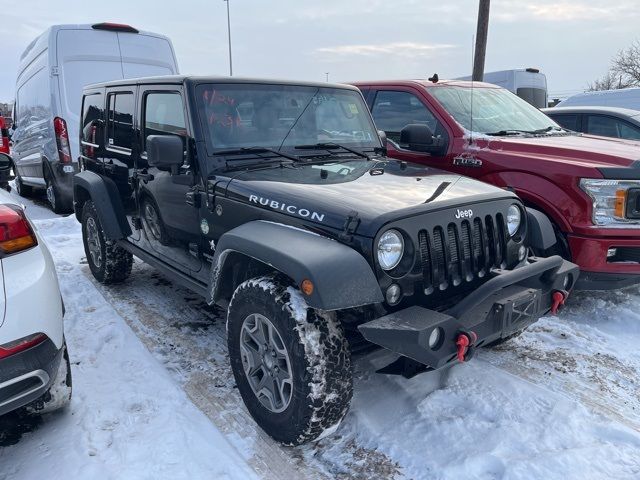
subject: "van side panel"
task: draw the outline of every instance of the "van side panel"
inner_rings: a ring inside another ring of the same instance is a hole
[[[18,172],[26,183],[38,185],[43,184],[41,162],[42,156],[52,152],[55,147],[49,140],[53,137],[52,108],[51,104],[52,92],[49,65],[49,49],[43,49],[23,68],[18,77],[16,87],[16,117],[17,129],[13,136],[13,151]]]
[[[119,79],[123,77],[117,36],[110,32],[91,30],[67,30],[58,31],[56,43],[57,47],[59,90],[61,109],[60,115],[67,123],[73,161],[77,160],[79,153],[78,139],[80,111],[83,87],[89,84]]]
[[[131,78],[151,76],[170,75],[177,74],[178,70],[171,44],[166,38],[149,35],[124,33],[117,33],[122,59],[123,78]]]

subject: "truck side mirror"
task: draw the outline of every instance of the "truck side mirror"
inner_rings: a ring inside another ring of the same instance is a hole
[[[184,163],[184,151],[182,139],[174,135],[149,135],[146,140],[147,150],[147,158],[148,164],[162,170],[170,170],[172,175],[178,175],[180,166]]]
[[[419,152],[429,153],[433,155],[441,155],[445,154],[447,142],[439,136],[435,137],[429,126],[422,124],[408,124],[400,131],[400,147],[409,150]]]
[[[377,132],[383,147],[383,148],[387,148],[387,136],[384,130],[378,130]]]

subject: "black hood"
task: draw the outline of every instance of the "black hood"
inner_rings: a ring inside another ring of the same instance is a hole
[[[276,166],[232,174],[227,181],[218,176],[217,192],[233,199],[291,216],[296,219],[334,229],[343,229],[347,218],[356,214],[360,221],[356,234],[373,237],[380,227],[390,221],[435,210],[472,204],[479,202],[508,198],[517,198],[513,193],[473,179],[435,169],[404,163],[389,159],[371,161],[340,161],[330,164]]]

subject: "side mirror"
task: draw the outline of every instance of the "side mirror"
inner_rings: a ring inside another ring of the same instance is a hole
[[[383,147],[386,148],[387,148],[387,136],[384,130],[378,130],[377,132]]]
[[[400,146],[409,150],[421,152],[427,152],[432,151],[434,142],[433,132],[431,130],[427,125],[421,124],[408,124],[400,131]]]
[[[148,164],[162,170],[170,170],[172,175],[178,175],[180,166],[183,164],[184,156],[183,143],[180,137],[173,135],[149,135],[146,142],[147,148],[147,158]]]

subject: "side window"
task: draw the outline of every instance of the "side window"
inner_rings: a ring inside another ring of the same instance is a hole
[[[619,138],[620,136],[618,128],[620,122],[614,118],[601,115],[589,115],[587,118],[587,127],[586,132],[590,134],[602,136]]]
[[[181,137],[185,146],[187,133],[182,100],[181,95],[176,92],[156,92],[147,94],[145,98],[143,142],[145,143],[144,151],[146,151],[146,138],[150,135],[175,135]]]
[[[578,118],[579,118],[577,114],[564,114],[560,115],[553,115],[551,118],[562,127],[569,130],[574,131],[578,131]]]
[[[107,147],[115,147],[120,149],[124,149],[127,154],[131,152],[133,141],[133,127],[134,95],[131,93],[117,93],[109,95],[108,100],[107,143]]]
[[[624,122],[620,124],[620,138],[632,140],[640,140],[640,127]]]
[[[398,91],[379,91],[376,96],[372,109],[372,114],[377,127],[385,132],[388,138],[396,142],[400,140],[400,132],[407,124],[424,124],[428,126],[435,135],[440,135],[444,137],[446,134],[443,128],[435,117],[427,107],[415,95],[408,92]]]
[[[81,154],[87,158],[96,159],[96,152],[99,145],[104,138],[103,134],[104,114],[103,95],[100,93],[85,96],[83,100],[80,137],[81,135]]]

